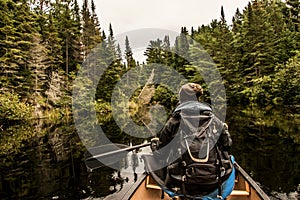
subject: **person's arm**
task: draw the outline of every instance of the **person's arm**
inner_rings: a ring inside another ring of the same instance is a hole
[[[159,148],[161,148],[168,144],[174,137],[177,132],[179,125],[180,120],[173,117],[171,117],[166,124],[160,133],[160,138],[159,136],[160,144]]]
[[[229,151],[232,145],[232,140],[230,134],[228,130],[228,126],[225,122],[224,124],[221,135],[220,136],[219,140],[224,151]]]

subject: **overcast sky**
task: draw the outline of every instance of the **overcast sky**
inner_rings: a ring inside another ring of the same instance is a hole
[[[186,26],[189,31],[192,26],[196,27],[209,23],[214,19],[220,19],[220,14],[221,6],[223,5],[227,21],[231,24],[232,17],[238,7],[242,11],[247,4],[249,0],[94,0],[96,7],[101,27],[103,29],[107,32],[109,23],[112,23],[115,34],[142,28],[161,28],[179,32],[182,26]]]
[[[101,28],[103,30],[108,34],[109,23],[111,23],[118,43],[120,44],[122,49],[124,49],[124,42],[126,34],[129,38],[130,44],[136,59],[143,61],[143,52],[148,44],[149,40],[154,40],[158,38],[163,39],[164,35],[169,35],[171,40],[171,46],[172,44],[181,27],[185,26],[190,31],[192,26],[195,28],[204,24],[205,25],[209,24],[214,19],[220,19],[221,13],[221,6],[224,7],[225,16],[228,23],[231,23],[233,16],[238,8],[242,11],[250,0],[94,0]],[[166,34],[162,33],[162,30],[168,30]],[[80,4],[81,4],[83,0],[79,0]]]

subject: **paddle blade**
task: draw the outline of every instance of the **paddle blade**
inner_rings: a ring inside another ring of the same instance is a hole
[[[86,150],[84,157],[85,159],[85,163],[88,170],[91,171],[95,170],[104,166],[111,166],[118,163],[120,161],[125,157],[128,152],[126,151],[127,150],[116,153],[114,155],[106,154],[116,149],[123,149],[128,148],[128,145],[122,144],[106,144],[108,145],[103,145],[91,148],[89,148],[87,152]],[[101,159],[94,158],[92,157],[96,155],[105,155],[101,157]]]

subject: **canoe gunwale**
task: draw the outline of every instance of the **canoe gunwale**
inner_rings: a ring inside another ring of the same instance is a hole
[[[250,185],[257,193],[261,199],[266,200],[270,200],[270,199],[265,193],[251,177],[252,176],[248,175],[246,171],[244,171],[244,170],[239,164],[235,162],[234,165],[236,169],[240,174]]]
[[[129,190],[123,192],[118,194],[118,199],[122,200],[137,199],[133,197],[136,195],[135,194],[139,189],[141,187],[146,187],[146,180],[147,176],[151,176],[146,172],[140,174],[137,180],[130,186]],[[270,199],[266,194],[259,186],[243,168],[235,162],[234,165],[236,169],[236,173],[243,177],[249,185],[255,192],[261,200],[270,200]],[[112,198],[106,198],[105,199],[109,200]]]

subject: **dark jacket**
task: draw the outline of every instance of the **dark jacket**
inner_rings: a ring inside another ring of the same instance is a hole
[[[160,143],[159,148],[161,148],[168,144],[174,137],[176,134],[180,125],[181,119],[180,115],[180,111],[175,111],[178,109],[175,109],[170,119],[169,119],[160,133],[159,137]],[[229,151],[232,144],[232,140],[228,130],[227,124],[224,123],[223,129],[222,130],[218,141],[223,151]],[[206,106],[210,106],[208,104],[202,103],[203,104]],[[181,105],[180,103],[177,108]]]
[[[210,105],[196,101],[187,101],[177,106],[170,119],[169,119],[160,133],[160,144],[158,148],[167,149],[157,154],[161,160],[166,161],[166,167],[163,172],[164,182],[168,188],[180,188],[182,194],[197,195],[203,195],[208,194],[216,189],[224,181],[228,178],[232,170],[232,165],[227,151],[231,148],[232,142],[227,125],[220,120],[212,113],[212,109]]]

